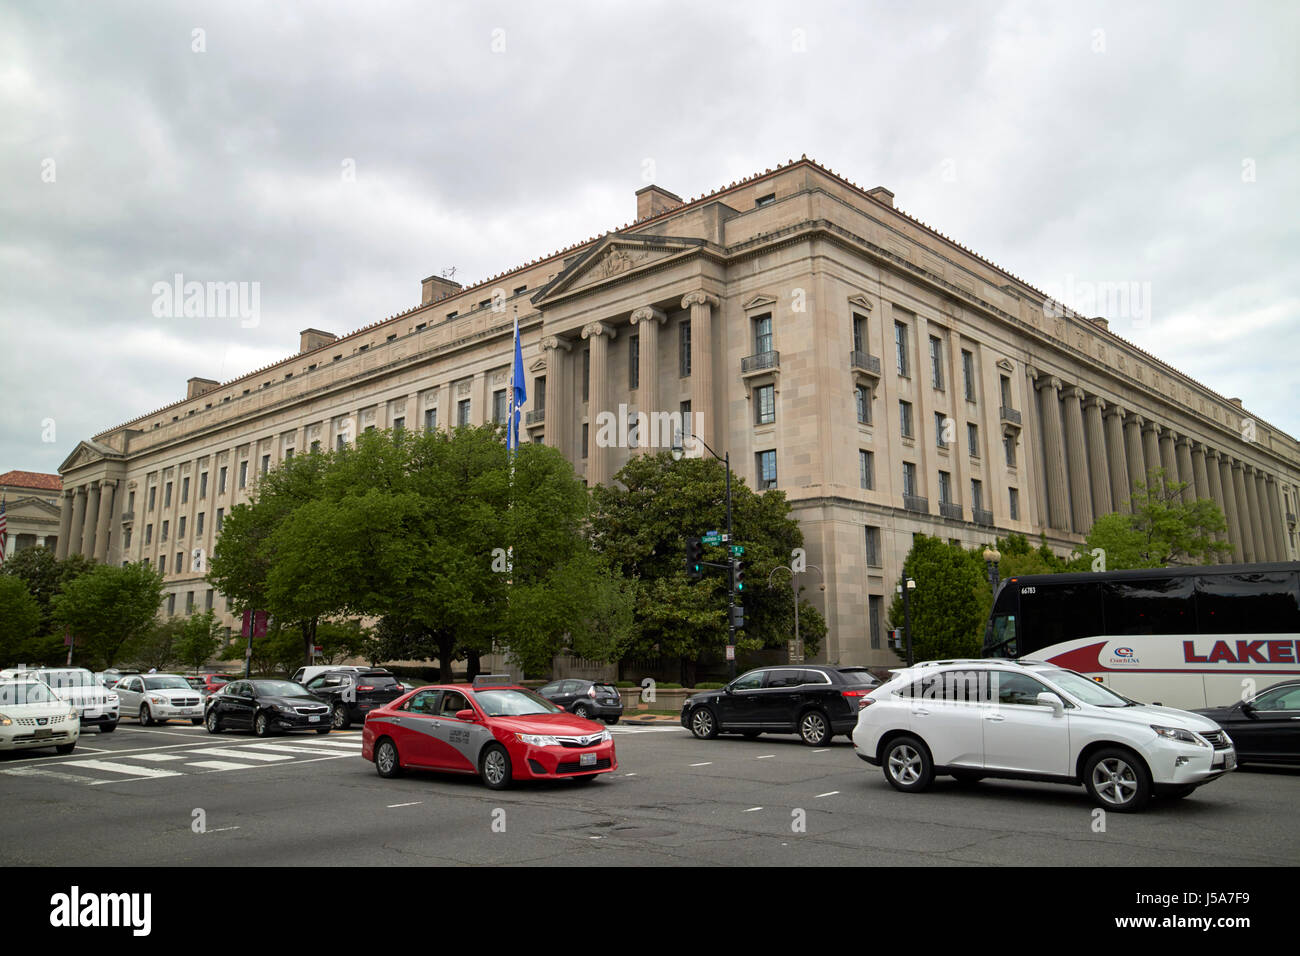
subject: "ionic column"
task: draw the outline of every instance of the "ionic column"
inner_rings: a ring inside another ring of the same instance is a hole
[[[1131,495],[1137,494],[1139,484],[1145,484],[1146,480],[1145,452],[1143,446],[1143,432],[1146,423],[1142,417],[1134,413],[1126,419],[1124,427],[1126,443],[1126,455]],[[1129,509],[1131,512],[1132,504],[1130,499]]]
[[[1253,490],[1252,506],[1259,516],[1259,533],[1256,539],[1260,542],[1258,550],[1262,553],[1262,561],[1278,561],[1278,554],[1269,518],[1265,485],[1263,472],[1255,467],[1252,477],[1252,481],[1248,487],[1248,496]]]
[[[1195,501],[1199,495],[1191,452],[1191,442],[1185,434],[1177,438],[1175,446],[1179,475],[1179,481],[1188,484],[1182,494],[1182,501],[1189,504]]]
[[[671,445],[671,437],[652,434],[654,413],[663,410],[659,408],[658,385],[659,372],[658,363],[658,340],[660,327],[666,320],[666,313],[649,306],[634,310],[631,316],[631,325],[639,331],[637,409],[644,427],[644,433],[638,431],[638,452],[645,454],[652,453],[662,447],[665,437]]]
[[[1266,476],[1264,484],[1264,496],[1263,505],[1270,524],[1270,534],[1274,543],[1274,555],[1273,560],[1278,561],[1286,560],[1287,554],[1280,501],[1277,490],[1277,483],[1273,476]]]
[[[555,335],[543,337],[542,344],[546,356],[547,384],[544,408],[544,440],[547,445],[557,448],[567,457],[572,457],[572,452],[568,441],[570,420],[574,409],[574,403],[566,398],[571,377],[571,359],[572,343]]]
[[[63,489],[61,499],[59,534],[56,549],[56,560],[64,560],[68,554],[68,544],[72,526],[74,501],[75,493],[73,489]]]
[[[702,422],[702,430],[697,432],[701,440],[709,446],[716,446],[715,421],[713,402],[712,309],[719,305],[719,300],[706,292],[700,290],[687,294],[681,301],[681,309],[690,308],[692,398],[691,410],[696,420]],[[683,432],[688,435],[694,429],[683,422]]]
[[[1178,481],[1178,467],[1174,443],[1175,433],[1168,427],[1161,429],[1159,439],[1160,463],[1165,473],[1165,486]]]
[[[1043,440],[1048,507],[1048,523],[1050,527],[1067,531],[1071,530],[1071,514],[1067,490],[1064,442],[1058,396],[1063,384],[1059,378],[1040,375],[1036,385],[1039,391],[1040,413],[1043,426]]]
[[[1123,428],[1123,411],[1113,405],[1104,409],[1103,414],[1108,468],[1112,505],[1112,510],[1122,513],[1131,513],[1131,506],[1129,484],[1129,474],[1126,467]]]
[[[116,480],[112,479],[103,479],[100,483],[100,490],[94,552],[94,558],[97,562],[105,563],[108,553],[108,546],[114,508],[114,499]]]
[[[1082,409],[1083,391],[1077,387],[1071,387],[1064,390],[1064,419],[1070,490],[1070,500],[1074,530],[1085,535],[1093,523],[1092,501],[1089,486],[1087,449],[1085,443]]]
[[[594,322],[583,327],[581,334],[583,339],[589,341],[590,355],[590,390],[588,406],[588,454],[587,477],[588,485],[605,484],[609,482],[609,441],[601,441],[602,423],[607,425],[612,421],[615,434],[617,434],[617,417],[610,408],[608,354],[609,344],[616,336],[616,329],[602,322]]]
[[[1148,487],[1148,493],[1152,490],[1149,486],[1150,482],[1150,473],[1161,466],[1160,454],[1157,436],[1160,428],[1155,422],[1147,420],[1142,427],[1144,471],[1142,480]]]
[[[86,511],[81,540],[80,553],[89,558],[93,558],[95,553],[95,538],[101,501],[100,488],[100,482],[97,480],[90,482],[87,492],[87,498]]]
[[[1241,536],[1241,560],[1250,563],[1258,560],[1246,488],[1246,478],[1243,463],[1238,460],[1234,460],[1231,467],[1234,494],[1238,516]]]
[[[1228,529],[1228,540],[1233,546],[1232,557],[1234,561],[1244,560],[1245,545],[1238,512],[1236,491],[1233,483],[1231,459],[1227,456],[1211,450],[1208,456],[1215,464],[1219,474],[1220,504],[1227,519]]]
[[[1094,518],[1111,513],[1114,509],[1112,503],[1109,458],[1103,423],[1103,415],[1106,403],[1098,397],[1094,396],[1085,400],[1083,407],[1088,448],[1088,465],[1092,488],[1092,502]],[[1083,530],[1083,534],[1090,530],[1091,525]]]

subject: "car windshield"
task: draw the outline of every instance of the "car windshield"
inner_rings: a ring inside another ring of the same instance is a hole
[[[0,706],[8,705],[13,706],[27,704],[51,703],[57,700],[47,685],[39,682],[32,681],[0,684]]]
[[[1040,674],[1080,701],[1100,707],[1126,707],[1134,702],[1112,691],[1103,685],[1085,676],[1072,671],[1057,669],[1041,671]]]
[[[153,676],[144,678],[145,690],[178,689],[190,690],[190,686],[184,678],[177,676]]]
[[[252,682],[256,694],[260,696],[307,696],[308,692],[299,684],[284,680],[262,680]]]
[[[487,690],[475,692],[475,700],[489,716],[521,716],[565,712],[561,708],[530,691],[522,689],[505,689],[501,690]]]

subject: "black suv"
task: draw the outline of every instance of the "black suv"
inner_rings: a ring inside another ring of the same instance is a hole
[[[799,664],[765,667],[746,672],[722,689],[694,694],[684,702],[680,723],[701,739],[712,739],[720,733],[739,733],[750,740],[764,732],[797,733],[807,745],[823,746],[836,734],[850,735],[856,726],[860,699],[881,683],[865,668]]]
[[[397,699],[404,691],[403,686],[391,672],[381,669],[345,666],[326,671],[313,677],[306,685],[307,690],[330,706],[332,727],[336,730],[348,729],[353,721],[364,723],[366,716],[371,710]]]
[[[561,679],[548,684],[538,689],[536,693],[577,716],[592,719],[598,718],[609,724],[616,724],[623,713],[623,706],[620,694],[612,684],[582,679]]]

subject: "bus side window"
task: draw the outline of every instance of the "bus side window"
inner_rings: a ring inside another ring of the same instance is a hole
[[[1158,578],[1143,580],[1109,581],[1104,586],[1105,633],[1116,636],[1127,635],[1194,634],[1198,631],[1193,599],[1194,581],[1191,576]]]
[[[1016,627],[1015,615],[999,615],[994,619],[992,645],[996,656],[1012,658],[1017,657]]]
[[[1196,609],[1200,634],[1294,634],[1300,632],[1300,593],[1295,574],[1290,572],[1241,572],[1233,574],[1204,574],[1196,580]]]

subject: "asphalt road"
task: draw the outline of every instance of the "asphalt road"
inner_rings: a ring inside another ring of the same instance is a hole
[[[125,721],[111,736],[87,732],[73,755],[0,755],[0,863],[7,865],[347,865],[567,864],[574,865],[1015,865],[1150,866],[1293,865],[1300,856],[1300,771],[1237,771],[1179,802],[1156,803],[1143,815],[1106,815],[1103,833],[1082,788],[986,781],[966,788],[945,777],[922,795],[898,794],[839,737],[824,749],[807,748],[793,737],[695,739],[679,727],[614,727],[621,769],[583,788],[569,781],[519,785],[506,792],[490,791],[476,779],[419,772],[384,781],[360,755],[360,732],[278,737],[266,742],[236,732],[215,736],[179,722],[150,730]]]

